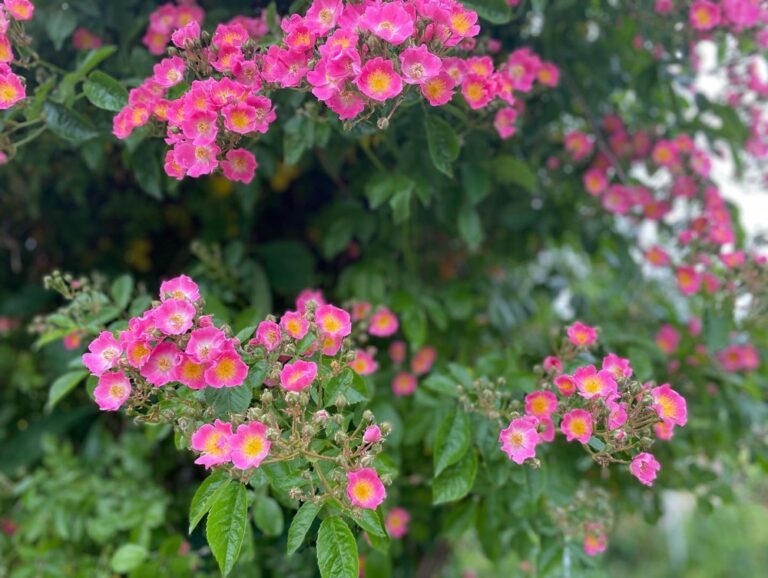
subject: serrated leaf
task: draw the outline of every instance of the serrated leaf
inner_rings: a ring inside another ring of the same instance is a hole
[[[425,127],[429,152],[435,167],[441,172],[450,177],[453,177],[452,163],[458,158],[460,150],[459,139],[451,125],[434,114],[427,114],[425,118]]]
[[[238,560],[248,525],[248,520],[247,516],[248,504],[247,492],[244,486],[238,483],[233,483],[228,485],[218,494],[209,511],[206,529],[206,537],[209,545],[223,575],[227,577]]]
[[[46,408],[50,411],[55,405],[75,388],[89,373],[87,370],[79,370],[66,373],[55,380],[50,389]]]
[[[223,470],[216,470],[204,480],[198,488],[193,497],[190,505],[189,518],[189,527],[188,532],[191,533],[210,509],[217,497],[218,492],[222,491],[228,483],[234,483]]]
[[[253,512],[255,524],[266,536],[280,536],[284,528],[284,520],[282,510],[277,502],[273,499],[267,496],[260,496],[257,500],[254,506]]]
[[[317,515],[323,506],[312,502],[305,502],[295,514],[288,531],[287,542],[287,554],[290,555],[296,552],[302,544]]]
[[[317,557],[321,578],[358,578],[358,554],[356,542],[347,524],[341,518],[333,516],[325,519],[320,526],[317,542]]]
[[[441,422],[436,432],[433,452],[435,477],[439,476],[446,468],[458,462],[466,453],[469,448],[471,439],[470,422],[466,413],[459,407],[455,407]]]
[[[91,104],[101,109],[114,112],[118,112],[124,108],[128,102],[128,92],[126,88],[115,79],[102,71],[94,71],[84,83],[83,88],[84,93]]]
[[[350,516],[356,524],[370,535],[386,537],[387,533],[382,522],[379,512],[377,510],[361,509]]]
[[[433,481],[432,494],[433,492],[433,504],[435,505],[458,500],[467,495],[472,488],[477,473],[478,461],[475,451],[469,451],[462,460],[447,469]]]
[[[236,387],[208,388],[204,389],[204,396],[207,403],[213,407],[218,417],[222,418],[233,413],[242,413],[249,407],[252,399],[252,389],[247,383]]]

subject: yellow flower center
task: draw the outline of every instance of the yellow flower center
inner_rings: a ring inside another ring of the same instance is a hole
[[[391,76],[386,72],[379,70],[374,70],[368,78],[368,84],[371,91],[375,93],[383,93],[387,91],[391,85]]]

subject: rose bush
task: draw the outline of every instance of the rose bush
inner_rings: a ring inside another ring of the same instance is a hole
[[[755,471],[765,467],[766,257],[761,239],[742,229],[738,210],[721,187],[724,160],[742,182],[760,182],[765,145],[765,49],[768,6],[760,0],[607,2],[471,0],[320,0],[252,6],[245,2],[125,2],[5,0],[0,7],[0,238],[4,259],[0,362],[10,386],[3,389],[0,480],[2,570],[11,576],[304,575],[339,576],[548,575],[601,566],[617,518],[639,512],[651,520],[661,515],[664,490],[685,489],[703,510],[751,495]],[[702,84],[701,59],[730,82],[715,94]]]

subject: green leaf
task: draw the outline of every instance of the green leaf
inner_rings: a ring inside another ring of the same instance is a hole
[[[124,544],[115,551],[111,559],[111,567],[113,572],[123,574],[130,572],[142,564],[148,558],[148,552],[146,548],[137,544]]]
[[[512,15],[510,6],[506,0],[461,0],[461,3],[467,8],[476,11],[481,18],[493,24],[507,24],[511,19]]]
[[[261,496],[256,501],[253,512],[256,525],[266,536],[280,536],[284,528],[284,521],[282,509],[275,500],[267,496]]]
[[[154,144],[145,143],[144,145],[137,148],[131,157],[131,167],[135,178],[141,189],[152,197],[159,200],[162,199],[163,194],[162,177],[162,172],[159,159],[161,158],[160,152]]]
[[[26,120],[34,120],[40,118],[46,98],[51,91],[56,85],[57,77],[51,75],[45,82],[41,84],[35,89],[34,96],[29,102],[25,114]]]
[[[209,510],[221,491],[229,484],[233,482],[224,470],[216,470],[201,483],[193,497],[190,505],[189,518],[189,528],[188,532],[191,533]]]
[[[412,194],[412,190],[400,190],[389,200],[389,204],[393,212],[393,216],[395,224],[401,224],[410,217],[410,209]]]
[[[478,463],[477,455],[473,450],[466,454],[462,460],[447,469],[433,481],[433,505],[459,500],[468,494],[472,487],[477,473]]]
[[[46,407],[49,411],[62,399],[76,387],[89,373],[87,370],[79,370],[66,373],[54,381],[49,391],[49,395]]]
[[[106,45],[90,51],[84,57],[75,71],[65,75],[56,90],[54,96],[56,101],[62,103],[66,102],[71,105],[74,99],[74,91],[76,84],[82,80],[103,61],[114,53],[118,49],[112,45]]]
[[[466,453],[469,448],[471,435],[469,416],[459,407],[455,407],[443,420],[440,424],[435,435],[433,454],[434,461],[435,477],[439,476],[445,469],[459,461]]]
[[[476,208],[473,206],[465,206],[460,210],[458,218],[458,228],[461,236],[471,251],[474,251],[478,249],[482,242],[484,234],[483,233],[482,223]]]
[[[77,26],[77,18],[72,9],[65,3],[61,3],[61,9],[52,9],[47,12],[44,22],[45,28],[48,35],[57,51],[61,50],[65,41],[74,31]]]
[[[257,327],[255,326],[247,326],[241,330],[237,333],[236,338],[242,343],[250,339],[253,335]]]
[[[308,501],[303,504],[296,513],[289,528],[287,538],[287,554],[290,555],[296,552],[302,544],[317,515],[322,508],[322,505]]]
[[[401,316],[403,331],[412,348],[418,348],[422,346],[426,340],[427,330],[427,323],[425,311],[420,307],[413,305],[404,310]]]
[[[370,535],[382,537],[387,537],[387,533],[382,522],[380,514],[377,510],[363,509],[359,509],[351,517],[356,524]]]
[[[285,164],[290,166],[298,163],[304,152],[311,149],[314,144],[314,122],[309,118],[305,116],[295,115],[285,124],[284,133],[284,160]]]
[[[324,392],[324,403],[326,407],[333,404],[337,396],[341,395],[345,397],[348,404],[353,404],[365,401],[369,398],[367,388],[364,381],[355,371],[348,367],[346,367],[326,384]]]
[[[516,184],[530,192],[534,191],[536,183],[536,177],[527,164],[509,155],[503,155],[496,158],[494,162],[496,175],[497,180],[502,184]]]
[[[246,384],[236,387],[210,388],[204,389],[204,396],[207,403],[213,407],[218,417],[225,417],[229,414],[236,413],[242,413],[249,407],[252,399],[252,388]]]
[[[44,106],[44,111],[46,123],[52,132],[61,137],[75,144],[81,144],[98,136],[99,132],[88,120],[79,113],[60,104],[51,102],[46,102]]]
[[[122,311],[128,306],[133,289],[134,284],[133,279],[130,275],[126,274],[115,279],[111,286],[110,292],[115,303]]]
[[[128,92],[126,88],[120,84],[117,80],[105,73],[97,70],[93,72],[85,82],[83,86],[83,91],[89,101],[98,108],[109,111],[118,112],[124,108],[128,102]]]
[[[433,114],[427,114],[425,118],[425,127],[427,138],[428,147],[433,163],[438,170],[449,177],[453,177],[452,163],[458,158],[460,149],[459,141],[458,137],[450,124]]]
[[[365,193],[367,197],[371,208],[376,209],[399,194],[406,193],[410,195],[415,186],[414,181],[408,177],[400,174],[379,173],[369,179],[365,188]]]
[[[358,553],[355,539],[346,523],[339,517],[329,517],[322,522],[318,533],[317,546],[317,557],[321,578],[358,578]]]
[[[208,517],[206,532],[207,541],[223,575],[227,576],[235,565],[239,556],[248,526],[247,512],[248,508],[247,492],[244,486],[238,483],[228,484],[218,495],[212,505]]]
[[[603,450],[605,447],[605,443],[599,438],[592,436],[588,441],[588,445],[598,452]]]

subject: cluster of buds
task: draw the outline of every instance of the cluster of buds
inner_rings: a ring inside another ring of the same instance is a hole
[[[243,146],[243,139],[253,139],[266,132],[276,117],[269,95],[279,88],[310,92],[343,120],[359,122],[379,113],[378,126],[385,129],[400,104],[421,94],[431,106],[442,106],[452,99],[458,86],[470,109],[491,107],[496,110],[494,125],[503,139],[514,135],[520,106],[515,96],[530,92],[536,82],[549,87],[558,84],[558,69],[526,49],[515,50],[497,69],[491,56],[456,57],[453,52],[474,50],[479,29],[477,14],[453,0],[399,0],[355,3],[338,0],[314,0],[304,15],[294,14],[282,20],[283,38],[266,49],[255,41],[268,31],[265,16],[258,20],[240,18],[218,25],[212,37],[201,31],[202,12],[193,2],[179,7],[168,3],[153,14],[145,42],[155,50],[172,40],[171,55],[155,66],[154,75],[130,92],[128,105],[114,118],[113,133],[125,140],[135,129],[151,122],[165,127],[166,142],[171,146],[165,158],[165,173],[177,179],[207,175],[220,169],[227,179],[250,183],[259,164],[252,152]]]
[[[377,423],[369,410],[350,422],[350,407],[368,398],[368,386],[354,370],[355,352],[352,345],[352,318],[347,311],[326,302],[318,291],[305,291],[298,298],[296,311],[288,311],[278,320],[271,317],[235,336],[227,326],[217,327],[212,316],[204,313],[205,305],[196,282],[184,275],[161,283],[160,298],[150,309],[129,320],[127,329],[117,332],[103,331],[89,345],[82,362],[98,380],[92,395],[102,411],[124,410],[142,423],[172,423],[180,444],[199,454],[195,462],[209,468],[225,469],[236,479],[248,481],[262,465],[304,459],[306,485],[296,487],[291,493],[296,500],[333,499],[350,507],[376,509],[384,499],[389,478],[377,474],[374,462],[392,428],[386,423]]]

